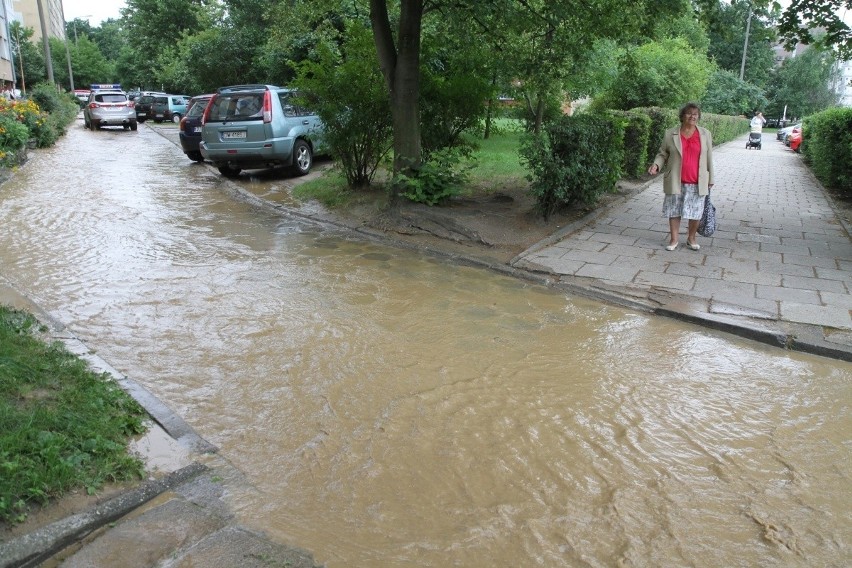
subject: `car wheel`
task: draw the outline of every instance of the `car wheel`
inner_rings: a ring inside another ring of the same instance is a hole
[[[154,122],[158,124],[162,123],[163,121],[160,119],[154,119]]]
[[[239,176],[241,169],[237,167],[233,167],[229,165],[221,165],[217,167],[221,175],[230,178],[235,178]]]
[[[181,117],[181,115],[176,113],[177,114],[173,114],[172,119],[173,122],[177,124],[180,123]]]
[[[297,175],[306,175],[310,171],[312,164],[312,153],[309,145],[303,140],[297,140],[294,145],[294,160],[293,169]]]
[[[204,160],[203,156],[202,155],[199,151],[191,151],[186,153],[187,157],[192,160],[198,162],[203,162]]]
[[[134,121],[130,123],[130,130],[133,131],[137,131],[138,127],[137,123],[138,122]]]
[[[138,124],[139,123],[144,123],[146,119],[145,118],[137,117]]]

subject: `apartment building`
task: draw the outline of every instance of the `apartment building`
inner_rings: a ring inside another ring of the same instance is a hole
[[[42,28],[39,16],[38,4],[39,0],[3,0],[11,3],[10,19],[21,23],[25,27],[32,28],[34,32],[31,41],[37,44],[42,40]],[[45,26],[48,37],[54,37],[65,40],[65,27],[62,0],[40,0],[45,21]]]
[[[14,63],[12,59],[12,52],[9,34],[9,26],[11,11],[11,0],[3,0],[0,3],[0,89],[15,82],[15,77]]]

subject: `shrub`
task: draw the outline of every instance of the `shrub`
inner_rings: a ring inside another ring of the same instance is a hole
[[[832,108],[810,116],[803,124],[803,133],[802,150],[817,178],[827,187],[840,190],[848,197],[852,197],[852,108]]]
[[[29,90],[28,98],[35,102],[41,110],[48,113],[52,113],[61,108],[62,104],[63,95],[58,92],[54,86],[48,83],[39,83]]]
[[[622,166],[625,176],[639,178],[646,170],[648,161],[650,130],[652,120],[648,115],[638,110],[629,111],[610,111],[609,114],[615,118],[620,119],[624,132],[624,161]]]
[[[401,195],[413,201],[430,205],[435,205],[445,201],[451,197],[460,194],[468,182],[468,173],[472,166],[460,167],[465,152],[458,148],[446,148],[432,152],[422,163],[415,175],[398,174],[394,181]]]
[[[333,156],[339,160],[344,174],[350,187],[368,186],[382,160],[389,152],[392,144],[392,126],[388,96],[380,70],[373,63],[376,58],[372,34],[361,25],[353,24],[347,28],[345,40],[340,48],[342,53],[337,52],[332,46],[321,44],[317,47],[318,61],[306,61],[298,67],[298,78],[292,83],[307,99],[306,107],[314,108],[324,123],[323,139]]]
[[[479,127],[485,116],[486,106],[482,103],[490,96],[492,88],[488,83],[474,76],[471,72],[464,70],[433,69],[429,66],[425,66],[421,79],[420,101],[422,150],[425,157],[442,148],[453,147],[469,144],[469,140],[465,140],[462,135],[466,131]]]
[[[575,116],[567,116],[546,125],[540,136],[531,136],[521,147],[521,158],[530,170],[531,192],[536,198],[538,211],[546,218],[558,209],[578,202],[588,205],[594,204],[603,194],[614,190],[616,183],[621,176],[624,151],[624,132],[619,119],[592,114],[582,114]]]
[[[734,139],[748,132],[750,127],[749,120],[741,117],[735,117],[703,112],[699,125],[709,130],[712,134],[714,145],[719,145]],[[651,120],[651,124],[647,146],[647,163],[651,162],[656,155],[665,130],[679,125],[678,109],[665,109],[657,107],[634,108],[633,111],[645,113]]]
[[[0,110],[0,164],[3,167],[12,167],[16,165],[20,162],[19,156],[21,151],[25,148],[29,137],[29,132],[25,125],[18,121],[15,114],[6,110]]]

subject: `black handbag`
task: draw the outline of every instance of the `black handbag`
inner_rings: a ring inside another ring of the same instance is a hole
[[[716,208],[711,202],[709,189],[705,199],[704,210],[697,229],[698,234],[704,237],[711,237],[715,232],[717,227],[716,216]]]

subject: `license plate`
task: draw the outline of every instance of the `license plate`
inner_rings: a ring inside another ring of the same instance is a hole
[[[223,132],[222,136],[224,140],[225,139],[246,139],[246,131],[233,131],[231,132]]]
[[[202,131],[202,127],[198,126],[194,127],[193,128],[193,133],[201,133]]]

